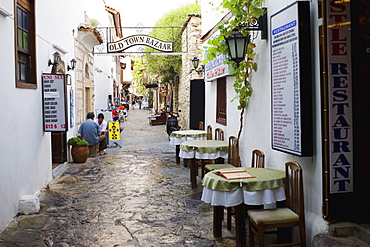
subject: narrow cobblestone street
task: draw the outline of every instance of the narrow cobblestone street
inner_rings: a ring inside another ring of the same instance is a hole
[[[175,148],[170,146],[164,125],[150,126],[147,119],[148,111],[135,109],[129,111],[128,120],[123,123],[122,142],[123,148],[115,147],[107,149],[108,155],[99,155],[95,158],[89,158],[85,164],[68,163],[63,174],[52,180],[40,194],[41,209],[39,213],[34,215],[18,215],[0,235],[0,247],[13,246],[137,246],[235,246],[234,233],[224,229],[223,233],[224,237],[218,240],[214,239],[212,232],[213,207],[200,201],[202,186],[191,190],[189,178],[189,169],[175,163]]]

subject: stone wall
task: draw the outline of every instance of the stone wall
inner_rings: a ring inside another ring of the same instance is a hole
[[[93,101],[94,93],[94,75],[93,71],[94,59],[91,52],[81,43],[77,40],[75,43],[75,58],[77,61],[75,71],[76,80],[75,95],[75,121],[77,127],[86,120],[86,115],[88,111],[93,111],[94,107],[94,99]]]
[[[182,72],[179,80],[178,87],[178,91],[176,96],[177,100],[174,106],[175,111],[181,110],[179,124],[183,130],[189,129],[190,86],[190,81],[193,80],[202,78],[201,75],[194,71],[193,66],[191,61],[194,57],[198,57],[202,61],[202,54],[199,49],[202,49],[201,38],[201,18],[200,14],[189,14],[187,19],[184,24],[182,31],[182,43],[183,45],[182,50],[184,53],[182,56]]]

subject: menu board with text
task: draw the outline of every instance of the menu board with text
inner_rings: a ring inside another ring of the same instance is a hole
[[[67,131],[66,105],[65,102],[66,99],[65,94],[65,74],[42,74],[43,98],[43,103],[44,131],[48,132],[59,131]]]
[[[272,116],[272,148],[281,151],[301,156],[305,156],[312,155],[312,124],[311,57],[309,14],[308,2],[297,2],[271,16],[271,76],[272,86],[271,90]]]

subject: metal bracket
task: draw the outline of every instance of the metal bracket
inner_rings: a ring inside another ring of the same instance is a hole
[[[263,7],[264,14],[258,18],[253,18],[251,22],[245,23],[241,25],[243,26],[247,26],[246,30],[253,31],[261,31],[261,39],[267,39],[268,37],[267,18],[267,8],[265,7]]]

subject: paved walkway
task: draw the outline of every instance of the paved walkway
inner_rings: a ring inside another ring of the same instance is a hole
[[[47,187],[40,193],[41,209],[39,213],[34,215],[23,215],[16,217],[0,235],[0,247],[11,246],[101,246],[105,247],[134,246],[152,247],[163,246],[235,246],[234,233],[223,229],[224,238],[216,240],[212,234],[212,207],[200,201],[202,186],[191,190],[189,178],[189,169],[175,163],[175,148],[170,146],[164,125],[150,126],[147,119],[148,111],[134,109],[129,112],[128,120],[122,124],[124,128],[122,135],[122,148],[117,147],[107,149],[108,155],[89,158],[86,164],[69,163],[63,174],[49,183]]]

